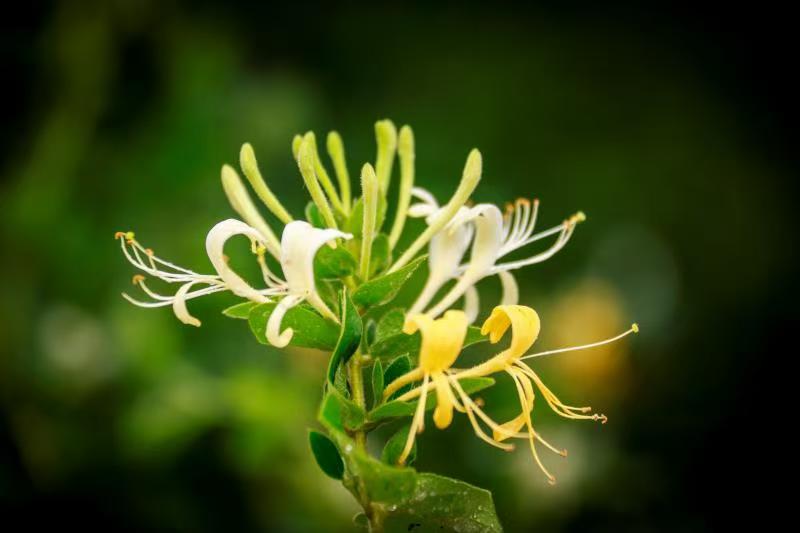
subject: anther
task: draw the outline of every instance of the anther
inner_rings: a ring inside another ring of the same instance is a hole
[[[639,327],[638,323],[633,323],[631,327],[633,333],[638,333],[639,331]]]
[[[146,279],[144,275],[138,274],[137,274],[132,277],[132,282],[135,286],[136,285],[141,282],[142,282]]]

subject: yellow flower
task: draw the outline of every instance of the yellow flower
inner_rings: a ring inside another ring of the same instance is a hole
[[[537,313],[529,307],[517,305],[504,305],[495,307],[492,313],[482,326],[481,334],[488,335],[491,343],[497,343],[510,327],[512,331],[512,339],[509,347],[487,361],[472,368],[451,374],[455,380],[471,377],[485,376],[503,371],[510,375],[516,387],[521,407],[521,414],[501,426],[485,421],[493,431],[494,440],[498,443],[510,438],[528,438],[532,455],[550,483],[554,483],[555,479],[542,463],[538,455],[535,444],[537,440],[557,454],[566,456],[566,451],[557,449],[541,437],[534,429],[531,415],[535,399],[534,384],[553,411],[563,417],[573,419],[589,419],[606,423],[606,415],[590,414],[591,408],[587,406],[577,407],[563,404],[530,367],[522,359],[598,346],[612,342],[632,333],[638,332],[638,327],[635,323],[628,331],[611,339],[588,345],[555,350],[522,356],[536,342],[540,329],[540,321]],[[528,430],[521,433],[523,427]]]
[[[435,392],[437,401],[433,416],[434,422],[439,429],[444,429],[450,425],[455,410],[466,414],[479,438],[496,447],[509,451],[513,449],[512,445],[500,442],[485,433],[478,422],[476,416],[492,427],[500,426],[486,415],[475,401],[470,398],[456,378],[457,372],[451,369],[462,349],[469,321],[463,311],[451,310],[446,312],[442,318],[435,319],[425,314],[410,314],[406,319],[403,331],[408,335],[419,331],[421,335],[421,343],[418,367],[401,376],[388,385],[384,391],[384,400],[406,385],[422,380],[422,384],[398,397],[399,401],[409,401],[419,398],[405,447],[399,459],[399,463],[403,463],[411,451],[416,435],[424,429],[424,416],[427,397],[432,385]]]

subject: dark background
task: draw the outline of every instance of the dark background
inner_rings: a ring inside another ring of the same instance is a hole
[[[325,363],[321,353],[286,354],[257,345],[244,327],[217,314],[231,301],[222,295],[190,305],[204,328],[185,328],[167,312],[132,308],[118,297],[132,274],[112,240],[113,231],[130,229],[165,258],[207,271],[201,242],[212,223],[231,214],[218,185],[219,166],[236,160],[241,142],[252,141],[268,181],[296,214],[306,200],[288,148],[293,133],[337,129],[344,135],[351,171],[374,156],[372,123],[384,116],[415,127],[418,182],[443,197],[453,188],[469,148],[480,147],[486,167],[476,200],[500,202],[522,195],[540,197],[544,225],[580,208],[590,216],[563,254],[520,275],[522,301],[541,310],[544,347],[591,341],[639,320],[643,334],[610,350],[542,362],[540,371],[562,397],[585,399],[611,418],[603,429],[542,416],[545,434],[571,449],[567,464],[548,458],[562,481],[550,489],[523,451],[507,456],[479,444],[462,422],[445,433],[423,433],[418,468],[455,476],[493,491],[500,518],[508,531],[704,531],[749,523],[763,527],[778,516],[793,451],[791,385],[793,349],[784,341],[794,325],[796,145],[790,141],[796,87],[789,82],[796,68],[791,17],[764,3],[735,7],[573,3],[525,8],[467,3],[317,7],[241,2],[41,2],[4,15],[2,25],[4,95],[0,205],[3,295],[0,316],[0,506],[5,520],[107,527],[116,530],[347,531],[356,507],[344,490],[317,471],[305,446],[305,428],[311,426]],[[496,296],[496,287],[487,281],[485,306]],[[512,401],[496,392],[495,404]]]

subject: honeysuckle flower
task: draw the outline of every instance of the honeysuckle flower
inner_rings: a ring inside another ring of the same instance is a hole
[[[424,314],[408,314],[403,331],[407,335],[420,331],[421,341],[418,367],[399,377],[384,389],[383,398],[387,399],[404,386],[414,382],[423,381],[421,385],[399,396],[397,400],[406,401],[419,398],[405,446],[399,460],[402,465],[412,449],[416,434],[424,430],[424,416],[427,396],[432,386],[435,392],[437,401],[433,416],[435,425],[440,429],[448,427],[452,421],[454,409],[467,415],[476,433],[481,439],[494,446],[506,450],[512,450],[513,446],[496,441],[486,434],[477,422],[476,415],[496,426],[500,426],[488,417],[463,389],[451,367],[462,350],[467,330],[467,316],[463,311],[451,310],[445,313],[443,317],[436,319]]]
[[[470,310],[477,308],[477,292],[474,285],[486,277],[496,275],[500,278],[503,290],[501,305],[517,304],[518,298],[518,287],[511,271],[547,260],[564,247],[572,235],[577,224],[585,219],[585,214],[579,212],[553,228],[534,234],[538,211],[538,200],[519,199],[512,205],[508,205],[504,216],[495,205],[483,203],[470,208],[462,208],[445,227],[431,239],[430,275],[423,291],[410,309],[414,312],[422,312],[445,283],[454,277],[458,281],[436,304],[424,311],[435,317],[450,307],[463,295]],[[524,259],[498,263],[501,258],[530,244],[557,234],[556,241],[547,249]],[[432,194],[419,188],[414,188],[414,194],[423,201],[410,209],[411,216],[426,216],[428,220],[435,216],[439,206]],[[468,262],[461,264],[467,245],[464,241],[468,228],[473,228],[471,254]],[[435,261],[433,246],[439,247]]]
[[[525,359],[589,348],[611,343],[629,334],[638,332],[638,325],[633,324],[629,330],[610,339],[586,345],[559,349],[524,355],[537,339],[540,329],[540,321],[537,313],[529,307],[517,305],[502,305],[494,308],[492,313],[482,326],[481,333],[489,336],[490,343],[497,343],[510,327],[512,337],[509,347],[488,360],[472,368],[452,373],[453,379],[457,380],[469,377],[487,376],[499,372],[506,372],[514,381],[521,407],[521,414],[500,426],[487,419],[483,420],[493,431],[494,441],[501,442],[510,438],[527,438],[535,461],[551,484],[556,480],[543,464],[536,450],[535,442],[539,441],[546,447],[559,455],[566,456],[566,450],[559,450],[542,438],[534,429],[532,419],[535,395],[534,384],[551,409],[560,416],[571,419],[582,419],[606,422],[606,416],[601,414],[591,414],[591,407],[587,406],[577,407],[564,404],[543,382],[533,369],[522,361]],[[519,433],[524,426],[528,431]]]
[[[266,303],[281,298],[268,320],[266,336],[271,344],[282,348],[290,342],[294,331],[290,328],[280,332],[282,320],[288,310],[305,300],[329,320],[338,321],[337,317],[327,306],[316,291],[313,267],[314,257],[321,246],[338,238],[348,239],[353,236],[337,230],[316,228],[303,221],[293,221],[285,226],[280,243],[279,259],[285,280],[271,272],[264,257],[267,243],[261,232],[239,220],[229,219],[217,223],[209,232],[206,239],[206,251],[217,275],[199,274],[160,259],[136,241],[132,232],[118,234],[124,255],[138,269],[167,283],[180,283],[182,287],[172,296],[165,296],[152,291],[146,284],[143,275],[134,276],[134,282],[154,301],[148,302],[137,301],[123,292],[124,297],[133,304],[144,307],[158,307],[172,305],[178,319],[187,324],[199,326],[201,322],[189,314],[185,304],[187,300],[216,292],[227,291],[257,303]],[[229,264],[224,252],[226,242],[236,236],[245,236],[250,240],[252,252],[257,256],[266,288],[257,290],[236,273]],[[197,284],[207,285],[203,289],[191,290]]]
[[[461,264],[462,259],[468,248],[474,233],[473,225],[460,223],[468,214],[470,210],[466,207],[461,207],[452,220],[440,231],[431,238],[428,258],[429,274],[422,291],[409,310],[411,314],[420,313],[442,287],[446,283],[454,276]],[[413,196],[422,201],[410,207],[409,215],[413,217],[425,217],[428,224],[438,215],[440,208],[433,195],[421,188],[415,188],[411,190]],[[474,322],[477,314],[477,308],[472,307],[467,310],[468,323]]]

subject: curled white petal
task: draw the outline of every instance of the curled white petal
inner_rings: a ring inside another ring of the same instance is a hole
[[[245,235],[253,242],[265,245],[261,233],[243,222],[233,219],[227,219],[216,224],[209,232],[206,239],[206,250],[209,258],[220,277],[231,292],[239,296],[261,303],[268,301],[266,297],[252,287],[228,266],[224,253],[224,244],[231,238],[238,235]]]
[[[175,315],[182,323],[198,327],[201,325],[201,321],[192,316],[187,309],[186,302],[187,295],[191,289],[195,282],[190,282],[181,286],[176,293],[172,302],[173,311]]]
[[[280,330],[283,318],[286,313],[290,309],[302,301],[303,297],[299,295],[290,294],[282,299],[275,308],[271,314],[267,324],[265,335],[269,343],[276,347],[282,348],[286,346],[291,340],[293,336],[293,328],[288,328],[281,332]]]
[[[325,244],[338,238],[351,239],[352,235],[333,229],[324,229],[316,228],[304,221],[293,221],[285,226],[281,240],[281,254],[280,261],[288,287],[288,293],[296,295],[300,295],[305,298],[326,317],[336,319],[318,295],[315,288],[313,261],[318,250]]]

